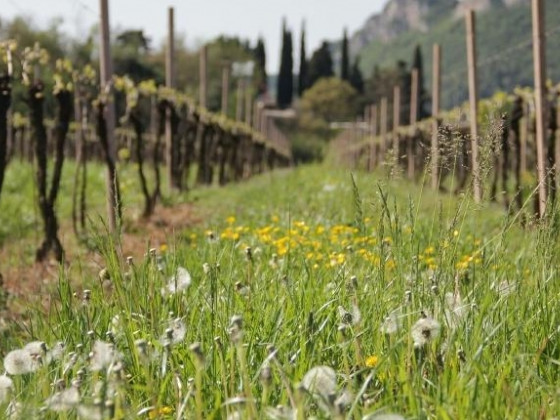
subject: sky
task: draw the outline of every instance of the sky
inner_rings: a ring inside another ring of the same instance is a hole
[[[294,62],[298,63],[299,37],[302,20],[306,21],[307,56],[325,40],[341,39],[344,26],[352,33],[361,27],[368,17],[381,10],[387,0],[192,0],[109,0],[111,30],[126,29],[143,29],[154,47],[160,47],[166,38],[167,7],[174,6],[176,36],[183,36],[189,46],[196,46],[219,35],[237,36],[249,40],[254,44],[258,36],[264,37],[267,56],[267,72],[277,73],[279,65],[281,41],[281,20],[285,17],[294,37]],[[59,30],[74,37],[87,37],[90,28],[98,21],[99,0],[4,0],[0,13],[0,17],[10,19],[18,15],[27,15],[39,26],[45,27],[56,17],[64,18]]]

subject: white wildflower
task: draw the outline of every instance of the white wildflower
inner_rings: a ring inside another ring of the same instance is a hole
[[[492,289],[501,297],[507,297],[513,293],[516,289],[516,284],[512,283],[507,280],[502,280],[502,281],[498,283],[494,282],[491,286]]]
[[[46,358],[48,364],[49,364],[53,361],[59,360],[63,358],[65,348],[65,344],[63,342],[59,341],[59,342],[55,343],[52,347],[47,353]]]
[[[177,344],[183,342],[185,338],[186,334],[186,326],[184,322],[179,318],[177,318],[169,323],[168,327],[165,332],[161,339],[162,343]]]
[[[33,372],[39,368],[40,364],[37,360],[33,358],[29,352],[24,349],[18,349],[10,352],[5,356],[4,361],[4,367],[7,373],[14,375],[18,375]]]
[[[93,349],[89,356],[90,356],[90,367],[92,371],[99,371],[108,368],[112,364],[118,362],[123,356],[117,351],[112,343],[108,343],[100,340],[96,340],[94,344]]]
[[[411,334],[414,341],[414,347],[422,347],[427,344],[439,336],[441,327],[440,323],[436,320],[430,317],[425,317],[418,320],[412,327]]]
[[[72,386],[62,391],[56,393],[47,399],[45,403],[48,409],[55,411],[66,411],[71,409],[75,407],[80,401],[80,396],[78,388],[76,385],[72,385]]]
[[[171,295],[185,291],[190,285],[192,281],[191,276],[187,269],[182,267],[178,267],[175,275],[171,276],[168,280],[167,286],[163,288],[161,292],[163,296]]]
[[[349,390],[348,389],[344,389],[336,399],[334,402],[334,405],[339,414],[343,414],[346,410],[347,408],[351,406],[354,401],[354,397],[353,393]]]
[[[389,413],[374,413],[366,415],[361,419],[364,420],[406,420],[404,419],[406,418],[399,414]]]
[[[355,325],[356,325],[360,322],[361,318],[361,314],[357,305],[353,304],[351,312],[347,311],[344,307],[340,306],[338,307],[338,311],[340,320],[340,324],[338,328],[341,332],[342,331]]]
[[[1,375],[0,378],[0,404],[1,404],[8,400],[10,396],[11,392],[13,388],[13,381],[6,375]]]
[[[381,325],[380,330],[383,333],[389,335],[395,334],[399,330],[401,326],[400,313],[398,309],[391,312],[384,320]]]
[[[40,341],[34,341],[25,345],[23,349],[28,352],[31,357],[41,362],[44,356],[46,356],[48,350],[46,345],[44,342]]]
[[[279,405],[275,407],[267,407],[266,410],[267,418],[271,420],[292,420],[297,418],[296,413],[292,408],[285,406]]]
[[[445,299],[446,307],[444,312],[447,324],[450,328],[456,328],[460,323],[467,313],[468,309],[468,305],[463,304],[460,294],[455,294],[448,291],[445,295]]]
[[[100,404],[94,404],[92,405],[77,405],[78,418],[86,420],[103,420],[105,411],[104,407]]]
[[[332,395],[336,394],[337,388],[336,374],[335,370],[327,366],[317,366],[310,369],[304,376],[300,384],[309,392],[320,396],[324,399],[328,401]]]

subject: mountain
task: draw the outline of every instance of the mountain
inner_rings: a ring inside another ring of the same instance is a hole
[[[371,16],[360,30],[351,37],[351,52],[361,56],[361,69],[366,79],[370,77],[375,66],[393,68],[398,60],[411,61],[415,46],[420,45],[424,58],[425,85],[429,90],[431,81],[431,53],[434,42],[442,46],[442,105],[448,108],[464,102],[468,97],[464,12],[468,7],[476,10],[477,51],[479,74],[479,89],[481,98],[490,96],[498,89],[510,91],[517,85],[525,86],[533,84],[532,45],[531,41],[532,27],[530,0],[389,0],[381,13]],[[557,83],[560,79],[560,44],[558,34],[560,30],[560,0],[545,0],[545,17],[547,36],[547,48],[548,76]]]

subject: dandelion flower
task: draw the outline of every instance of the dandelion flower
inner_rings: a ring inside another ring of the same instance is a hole
[[[13,388],[13,381],[6,375],[1,375],[0,378],[0,404],[4,403],[9,397],[11,392]]]
[[[11,375],[18,375],[33,372],[38,369],[39,365],[38,361],[32,357],[30,353],[24,349],[18,349],[12,351],[8,353],[4,359],[4,367],[7,373]]]
[[[170,322],[168,327],[166,330],[164,335],[161,340],[162,342],[166,342],[170,344],[177,344],[183,342],[185,338],[186,334],[186,326],[180,318],[177,318]]]
[[[363,420],[406,420],[404,419],[406,418],[399,414],[389,413],[374,413],[366,415],[361,419]]]
[[[48,409],[55,411],[66,411],[71,409],[75,407],[80,401],[80,396],[78,388],[75,384],[70,387],[62,391],[56,393],[47,399],[45,403]]]
[[[396,333],[400,329],[401,325],[399,315],[399,310],[394,310],[386,317],[382,323],[380,328],[381,332],[387,335],[391,335]]]
[[[325,400],[329,399],[331,395],[335,394],[337,390],[336,375],[335,370],[327,366],[317,366],[310,369],[304,376],[301,382],[302,385],[308,392],[322,396]]]
[[[65,344],[63,342],[59,341],[59,342],[55,343],[49,351],[48,350],[46,357],[48,365],[49,364],[53,361],[59,360],[63,358],[65,348]]]
[[[192,281],[191,276],[189,272],[186,268],[182,267],[178,267],[175,275],[170,277],[166,287],[162,288],[162,295],[165,296],[174,294],[182,292],[186,290],[190,285]]]
[[[48,349],[45,343],[41,341],[34,341],[25,345],[23,349],[28,352],[31,357],[39,362],[41,362],[43,358],[47,353]]]
[[[418,320],[412,327],[411,334],[414,341],[414,346],[418,348],[426,345],[439,336],[441,327],[440,323],[434,319],[430,317],[425,317]]]
[[[117,351],[112,343],[108,343],[100,340],[96,340],[94,344],[92,352],[90,354],[90,369],[93,371],[99,371],[108,368],[112,364],[120,360],[122,355]]]
[[[366,367],[370,368],[374,368],[378,365],[379,361],[379,357],[375,355],[371,355],[366,358],[365,363]]]
[[[346,309],[341,306],[338,307],[339,316],[341,321],[341,325],[342,329],[348,327],[358,324],[361,320],[361,314],[357,305],[353,304],[351,312],[347,311]]]
[[[460,295],[449,292],[445,293],[445,300],[446,306],[445,311],[445,316],[447,324],[450,328],[455,328],[459,325],[460,321],[464,318],[466,314],[468,309],[468,305],[464,305]]]

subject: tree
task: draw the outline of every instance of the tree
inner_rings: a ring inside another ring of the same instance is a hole
[[[350,81],[350,61],[349,57],[347,29],[345,27],[343,34],[342,46],[341,67],[341,79],[346,81]]]
[[[347,82],[336,77],[320,78],[311,88],[305,92],[301,101],[301,113],[300,126],[305,129],[322,130],[328,129],[328,123],[335,121],[344,120],[354,118],[356,111],[357,99],[358,95],[355,89]]]
[[[416,45],[414,52],[412,69],[418,69],[418,91],[417,114],[417,121],[428,117],[431,114],[427,111],[426,106],[428,99],[428,95],[424,85],[423,64],[423,58],[420,45]]]
[[[319,49],[314,52],[310,60],[309,65],[309,86],[313,86],[318,80],[322,78],[326,78],[334,76],[333,66],[333,62],[329,48],[328,43],[324,41]]]
[[[357,56],[351,69],[349,77],[349,81],[352,86],[360,95],[364,93],[364,82],[363,77],[361,71],[359,67],[360,58],[361,57]]]
[[[308,68],[308,64],[306,55],[305,34],[305,24],[303,22],[300,43],[300,62],[298,80],[298,95],[301,99],[305,90],[309,87]]]
[[[254,73],[253,77],[256,90],[259,95],[264,95],[267,91],[267,84],[266,61],[266,55],[264,43],[263,39],[259,36],[256,46],[254,50],[254,56],[255,62]]]
[[[137,83],[146,79],[155,78],[157,75],[154,70],[149,64],[146,59],[149,49],[150,40],[144,34],[142,30],[125,30],[118,35],[112,52],[115,74],[120,75],[128,75],[131,79]]]
[[[286,108],[291,105],[293,97],[293,57],[292,36],[291,31],[287,30],[285,21],[284,19],[282,30],[283,35],[282,38],[283,39],[281,53],[281,60],[278,78],[277,93],[277,104],[279,108]]]

